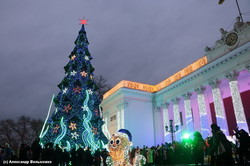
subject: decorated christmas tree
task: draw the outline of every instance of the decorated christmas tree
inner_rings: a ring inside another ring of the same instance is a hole
[[[69,56],[70,59],[67,65],[64,67],[65,71],[65,77],[58,86],[61,89],[57,96],[53,99],[54,105],[56,109],[48,120],[46,120],[42,131],[40,135],[40,143],[44,145],[50,143],[57,144],[61,147],[65,147],[69,150],[73,147],[89,147],[93,150],[95,150],[107,143],[107,139],[102,131],[102,126],[104,123],[101,117],[99,108],[100,100],[95,93],[98,87],[95,84],[93,80],[93,75],[94,69],[92,66],[90,61],[92,58],[88,50],[88,42],[84,25],[84,23],[75,42],[75,47]]]

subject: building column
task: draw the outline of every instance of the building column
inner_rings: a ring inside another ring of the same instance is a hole
[[[181,96],[184,98],[184,106],[185,112],[186,124],[186,128],[188,132],[193,133],[194,131],[194,126],[192,112],[191,107],[190,98],[192,94],[190,93],[186,93]]]
[[[108,113],[104,114],[103,113],[103,117],[104,125],[102,125],[102,130],[105,136],[109,139],[111,138],[110,134],[108,130],[108,117],[110,116],[106,115]]]
[[[120,129],[124,129],[125,125],[124,124],[124,112],[125,108],[129,107],[128,106],[128,102],[124,101],[122,102],[121,102],[118,104],[116,106],[118,110],[117,113],[117,127],[118,131]]]
[[[181,139],[181,127],[180,118],[179,107],[179,103],[180,99],[178,98],[174,98],[173,100],[172,98],[173,105],[174,121],[174,126],[178,125],[177,126],[179,127],[178,131],[175,132],[175,139],[176,141],[180,141]]]
[[[198,102],[199,111],[200,119],[201,129],[201,133],[203,137],[203,138],[207,138],[209,136],[210,132],[210,127],[208,123],[208,118],[206,106],[204,94],[204,92],[206,88],[201,86],[199,88],[198,86],[195,90],[197,94]]]
[[[248,126],[246,120],[246,119],[242,102],[241,97],[239,91],[237,77],[238,79],[239,73],[235,71],[227,74],[226,73],[226,77],[229,81],[230,91],[232,98],[233,105],[234,111],[236,117],[236,121],[237,125],[240,129],[244,129],[245,131],[249,132]]]
[[[215,81],[210,81],[209,84],[212,88],[212,92],[214,104],[216,117],[217,124],[226,135],[229,135],[228,127],[227,122],[224,106],[220,91],[219,86],[221,82],[218,80],[213,80]]]
[[[166,131],[165,126],[169,126],[169,116],[168,111],[169,103],[165,103],[164,107],[163,105],[163,111],[162,109],[163,113],[163,118],[164,132],[164,141],[166,142],[170,142],[170,139],[169,132]]]

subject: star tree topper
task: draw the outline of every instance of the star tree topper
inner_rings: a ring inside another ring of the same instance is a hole
[[[87,25],[88,24],[87,21],[89,20],[85,19],[85,17],[82,19],[80,19],[80,24],[83,25],[81,24]]]

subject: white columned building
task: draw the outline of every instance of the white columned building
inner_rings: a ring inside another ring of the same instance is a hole
[[[116,132],[122,128],[128,129],[131,133],[133,138],[132,141],[135,146],[153,146],[166,142],[171,142],[171,133],[164,128],[170,125],[168,120],[173,120],[173,126],[178,125],[180,129],[174,133],[176,140],[181,140],[184,132],[189,132],[200,131],[204,139],[212,134],[210,126],[213,122],[219,125],[226,135],[232,135],[235,128],[238,127],[249,132],[250,122],[250,104],[249,100],[250,96],[250,22],[239,24],[242,26],[237,26],[230,31],[222,34],[219,40],[216,41],[213,47],[206,47],[204,53],[201,58],[169,77],[156,85],[151,85],[130,81],[123,80],[106,93],[101,104],[103,112],[103,118],[107,127],[106,135]]]

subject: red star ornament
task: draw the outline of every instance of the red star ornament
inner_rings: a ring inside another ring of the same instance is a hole
[[[64,109],[63,112],[64,110],[67,114],[69,110],[70,111],[72,108],[70,105],[70,103],[68,106],[64,106]]]
[[[57,124],[56,125],[53,130],[52,133],[57,133],[59,128],[61,127]]]
[[[92,131],[96,136],[97,132],[97,128],[93,127],[92,126]]]
[[[81,89],[78,85],[77,87],[73,89],[74,93],[80,93],[82,89],[82,87]]]

